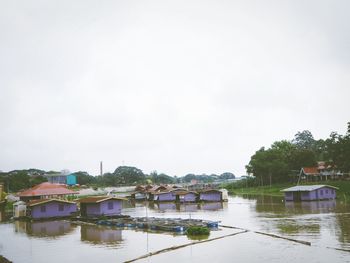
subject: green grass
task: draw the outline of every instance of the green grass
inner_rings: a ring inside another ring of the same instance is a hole
[[[243,195],[257,195],[280,196],[284,196],[284,193],[279,191],[285,188],[291,187],[296,184],[286,183],[284,184],[273,184],[272,186],[248,187],[235,188],[235,187],[231,185],[227,185],[226,188],[230,194]],[[318,182],[314,182],[304,183],[302,185],[324,184],[332,186],[339,188],[337,191],[337,199],[346,201],[350,201],[350,181],[322,181]]]

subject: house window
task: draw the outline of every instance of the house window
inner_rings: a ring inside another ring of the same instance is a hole
[[[328,189],[327,190],[326,188],[325,193],[328,194]]]
[[[59,212],[60,211],[64,211],[64,205],[63,204],[59,204],[58,207]]]
[[[323,190],[320,190],[320,195],[323,195]]]
[[[114,208],[113,203],[114,202],[108,202],[108,209],[111,210]]]
[[[41,212],[46,212],[46,206],[41,206],[40,209]]]

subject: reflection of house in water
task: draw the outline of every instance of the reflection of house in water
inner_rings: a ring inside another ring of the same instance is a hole
[[[123,241],[122,236],[122,230],[117,229],[113,229],[102,227],[95,226],[91,225],[82,225],[81,228],[81,240],[84,241],[95,244],[119,244]]]
[[[189,212],[194,212],[198,210],[198,204],[181,204],[180,206],[179,204],[180,211]]]
[[[162,203],[158,203],[154,204],[154,209],[162,211],[173,210],[171,211],[189,212],[194,212],[198,210],[198,204],[194,203],[176,203],[170,202],[164,203],[164,202]]]
[[[297,203],[291,202],[285,202],[285,207],[289,210],[293,210],[294,213],[303,213],[301,214],[308,213],[316,213],[331,212],[335,211],[336,205],[336,200],[322,200],[324,201],[304,202]]]
[[[223,202],[212,202],[208,203],[204,203],[200,204],[200,208],[203,210],[219,210],[223,209]]]
[[[21,233],[25,233],[31,236],[42,237],[56,237],[65,235],[71,232],[75,229],[76,226],[72,225],[70,222],[66,221],[49,221],[37,222],[15,221],[15,231]]]
[[[166,203],[163,202],[163,203],[154,204],[155,209],[162,210],[160,211],[171,210],[176,210],[176,204],[172,202]]]

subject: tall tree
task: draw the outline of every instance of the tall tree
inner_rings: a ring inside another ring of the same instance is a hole
[[[314,148],[315,144],[315,140],[311,132],[307,130],[305,130],[301,132],[297,132],[297,135],[296,133],[295,137],[292,142],[300,149],[307,149],[311,150]]]

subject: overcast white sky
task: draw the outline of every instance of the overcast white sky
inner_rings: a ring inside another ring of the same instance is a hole
[[[135,166],[147,173],[153,170],[179,176],[189,173],[220,173],[228,171],[241,176],[252,154],[262,146],[270,146],[275,140],[292,139],[297,132],[307,129],[311,131],[316,139],[325,138],[334,130],[344,135],[350,116],[350,1],[345,0],[235,1],[206,0],[112,1],[45,1],[0,1],[0,170],[36,168],[47,170],[84,170],[94,174],[99,174],[99,161],[104,161],[104,171],[112,171],[121,164]]]

